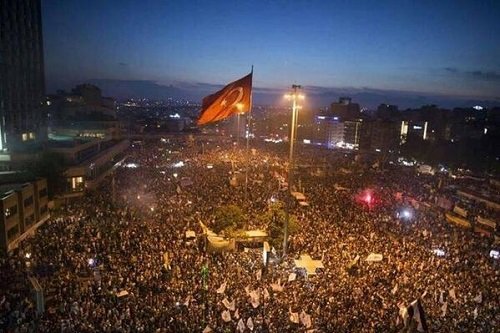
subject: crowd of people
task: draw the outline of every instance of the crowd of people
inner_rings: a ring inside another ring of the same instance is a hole
[[[1,259],[0,332],[369,332],[406,332],[409,326],[401,312],[414,300],[421,300],[429,332],[496,332],[500,325],[498,261],[488,256],[494,241],[447,224],[439,210],[431,205],[411,205],[412,200],[422,202],[429,198],[435,185],[430,177],[424,178],[395,166],[385,170],[362,168],[349,155],[302,147],[297,151],[294,189],[305,194],[309,206],[292,205],[299,228],[290,238],[287,256],[279,261],[279,247],[267,265],[263,264],[261,247],[228,252],[208,253],[201,223],[211,227],[217,207],[232,204],[239,206],[247,214],[247,230],[267,228],[258,217],[267,209],[271,199],[286,200],[283,182],[287,168],[286,146],[255,144],[252,152],[217,141],[205,142],[202,153],[197,145],[188,148],[182,141],[159,140],[133,144],[126,162],[96,190],[52,213],[52,218],[39,228],[35,236],[25,240],[15,252]],[[309,276],[296,268],[294,260],[307,253],[325,266]],[[45,310],[40,315],[27,277],[35,277],[44,290]],[[370,262],[365,258],[373,253],[382,255],[382,261]],[[359,195],[370,190],[373,200],[364,203]],[[239,177],[235,187],[230,184],[231,177],[248,173],[248,178]],[[412,214],[402,218],[400,209],[411,209]],[[195,237],[186,237],[187,231],[194,231]]]

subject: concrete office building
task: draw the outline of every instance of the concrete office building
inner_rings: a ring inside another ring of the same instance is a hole
[[[28,236],[33,234],[38,227],[49,218],[47,181],[44,179],[39,179],[29,182],[4,184],[0,184],[0,249],[6,252],[8,252],[16,248],[20,241]]]
[[[129,140],[123,136],[123,127],[116,117],[116,103],[114,99],[102,96],[99,88],[89,84],[77,85],[70,93],[62,93],[48,97],[49,106],[50,120],[48,128],[48,136],[49,140],[47,146],[49,151],[61,154],[67,167],[65,172],[66,184],[63,195],[65,198],[83,195],[86,189],[94,189],[104,177],[111,172],[116,165],[125,158],[125,151],[129,146]]]

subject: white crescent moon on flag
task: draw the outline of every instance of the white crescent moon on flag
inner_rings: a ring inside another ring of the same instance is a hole
[[[236,106],[243,99],[244,91],[243,87],[239,86],[232,89],[226,94],[224,98],[221,102],[220,104],[222,107],[230,109]],[[228,97],[232,96],[234,92],[237,92],[237,96],[234,100],[229,106],[226,106],[228,102]]]

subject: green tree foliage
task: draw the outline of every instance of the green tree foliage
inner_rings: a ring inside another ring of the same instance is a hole
[[[259,218],[260,218],[261,223],[268,226],[269,242],[271,245],[277,249],[281,249],[283,244],[284,234],[284,227],[286,219],[286,213],[281,202],[278,202],[271,205],[267,211],[262,214]],[[288,228],[289,235],[293,235],[298,231],[299,227],[297,219],[294,215],[290,215],[289,223]]]
[[[215,222],[213,228],[214,232],[219,233],[223,231],[228,232],[242,227],[244,222],[246,219],[245,215],[241,209],[241,208],[235,205],[228,205],[217,208],[215,215]]]

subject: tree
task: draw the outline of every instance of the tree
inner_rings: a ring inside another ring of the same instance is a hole
[[[269,242],[273,247],[281,249],[283,244],[284,234],[284,227],[286,219],[286,213],[281,202],[276,202],[269,206],[269,209],[260,216],[259,218],[262,224],[267,225],[268,229],[268,236]],[[289,219],[288,230],[289,235],[293,235],[297,232],[299,227],[298,224],[297,219],[294,215],[290,215]]]
[[[217,208],[215,215],[215,222],[213,228],[214,232],[219,233],[223,231],[228,232],[238,228],[242,227],[243,223],[246,219],[245,215],[241,209],[241,208],[235,205],[228,205]]]

